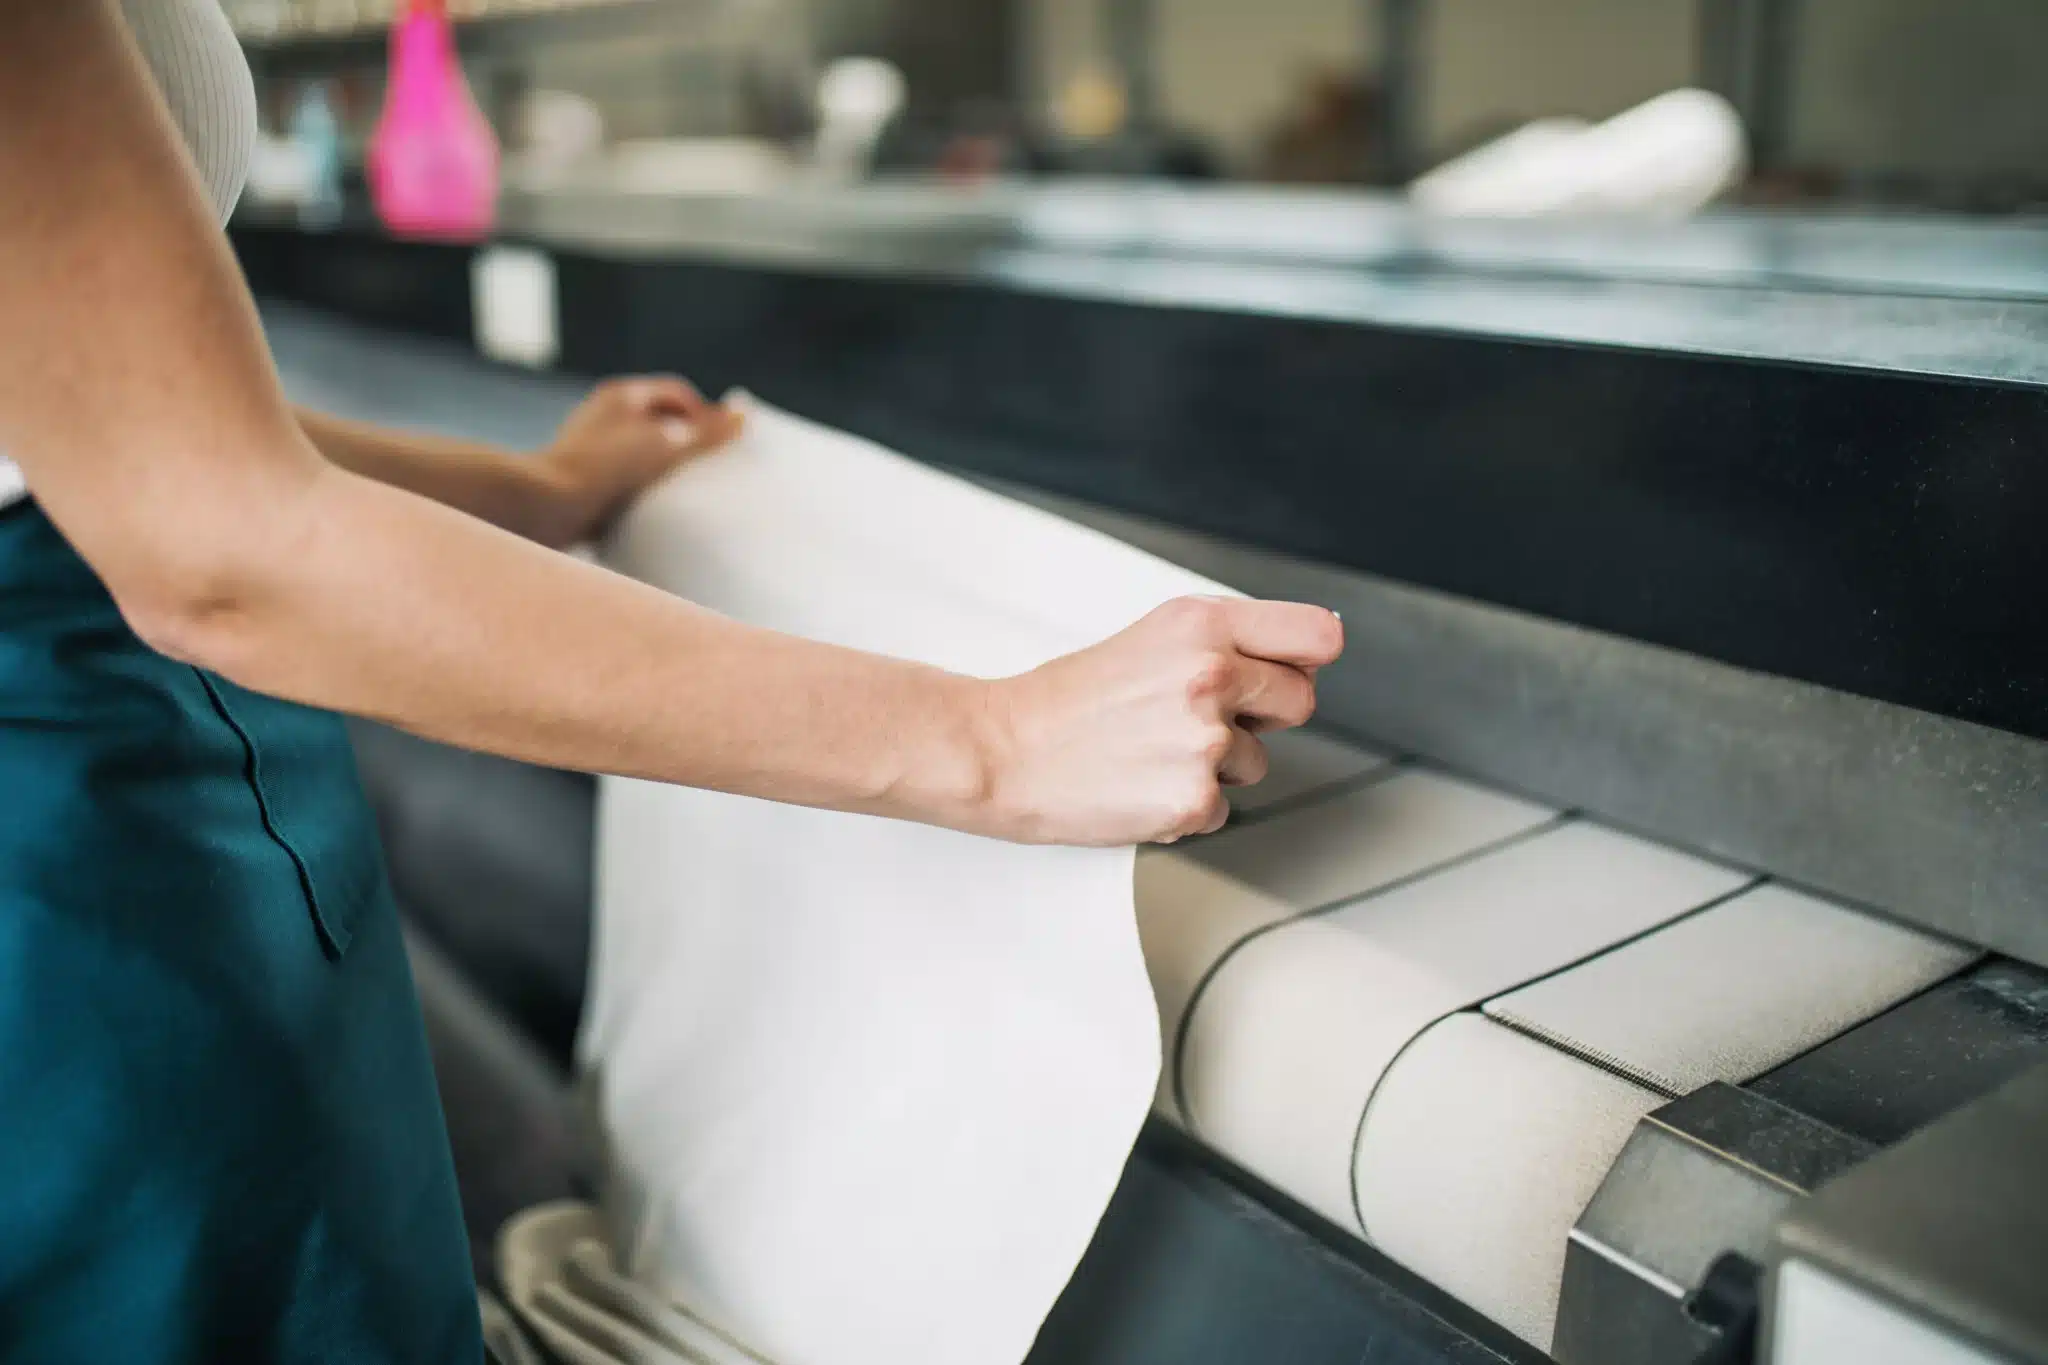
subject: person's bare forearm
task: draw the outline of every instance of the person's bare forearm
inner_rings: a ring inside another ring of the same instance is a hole
[[[795,802],[971,826],[984,791],[986,683],[750,628],[596,567],[543,550],[452,510],[335,468],[308,482],[230,606],[171,634],[161,643],[256,690],[392,722],[431,739],[557,766],[653,778]]]
[[[327,460],[363,477],[421,495],[541,544],[560,545],[568,536],[570,519],[562,490],[554,485],[548,463],[483,443],[380,427],[300,407],[294,409],[301,430]]]

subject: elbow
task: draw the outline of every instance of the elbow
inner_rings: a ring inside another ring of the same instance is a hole
[[[108,577],[108,587],[126,623],[143,643],[161,655],[250,685],[261,674],[264,638],[262,602],[272,594],[252,557],[219,545],[174,548]]]
[[[171,659],[224,674],[229,672],[230,643],[237,632],[236,623],[244,614],[234,595],[214,585],[158,579],[147,584],[114,589],[115,601],[130,628],[147,647]]]
[[[222,653],[222,616],[233,608],[219,603],[210,606],[197,596],[189,597],[163,585],[153,585],[147,591],[117,593],[116,600],[124,618],[137,637],[153,651],[176,661],[218,672]]]
[[[263,453],[290,446],[280,438],[246,447],[258,453],[235,458],[231,447],[203,461],[172,451],[153,471],[113,496],[103,489],[60,523],[100,578],[133,634],[157,653],[257,688],[281,651],[280,630],[295,619],[294,604],[320,521],[318,461],[269,457]]]

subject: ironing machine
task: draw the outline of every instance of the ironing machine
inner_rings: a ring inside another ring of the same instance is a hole
[[[641,205],[612,216],[556,201],[507,211],[548,270],[555,355],[574,370],[681,368],[711,387],[732,383],[1085,522],[1252,594],[1319,601],[1343,613],[1350,650],[1323,678],[1317,727],[1273,742],[1273,774],[1213,837],[1139,855],[1137,906],[1167,1057],[1151,1124],[1033,1359],[1090,1362],[1954,1363],[2048,1361],[2048,537],[2048,290],[2003,237],[1916,253],[1885,224],[1717,222],[1529,246],[1481,226],[1429,228],[1368,204],[1130,190],[911,212],[877,199],[853,225],[783,212],[773,232]],[[517,961],[476,926],[513,904],[519,923],[584,924],[589,788],[563,775],[490,767],[370,730],[360,744],[402,898],[441,948],[559,1058],[575,1015],[574,932]],[[544,429],[572,388],[478,363],[469,255],[346,230],[317,242],[252,222],[236,231],[288,379],[308,399],[386,419]],[[292,299],[432,336],[403,342],[276,301]]]

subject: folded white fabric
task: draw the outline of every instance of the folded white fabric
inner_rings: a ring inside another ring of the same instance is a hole
[[[605,1202],[622,1268],[658,1293],[704,1305],[705,1316],[782,1365],[1015,1365],[1092,1236],[1155,1091],[1159,1038],[1133,917],[1132,851],[1023,848],[934,829],[620,780],[605,780],[600,795],[598,906],[590,1008],[580,1045],[612,1156]],[[659,487],[627,517],[607,556],[621,571],[752,623],[987,676],[1011,674],[1109,635],[1171,597],[1225,590],[1114,541],[845,436],[757,406],[745,437]]]
[[[519,1320],[568,1365],[770,1365],[745,1345],[708,1325],[693,1307],[680,1307],[620,1274],[605,1242],[602,1222],[595,1210],[577,1201],[562,1201],[528,1209],[507,1222],[499,1234],[495,1257],[500,1283]]]

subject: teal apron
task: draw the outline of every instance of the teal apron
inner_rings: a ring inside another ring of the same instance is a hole
[[[478,1311],[444,1125],[393,903],[343,727],[334,716],[260,696],[149,651],[129,629],[99,581],[32,502],[0,510],[0,1361],[177,1365],[235,1361],[473,1364],[482,1357]]]

